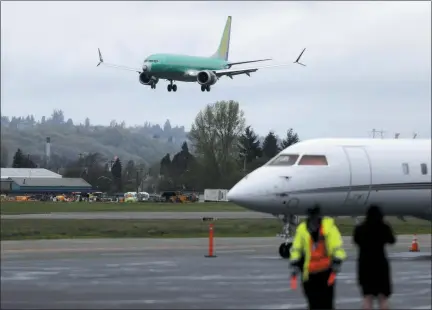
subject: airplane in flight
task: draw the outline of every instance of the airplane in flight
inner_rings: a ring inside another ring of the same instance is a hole
[[[201,86],[201,92],[210,91],[212,85],[216,84],[220,77],[225,76],[233,79],[233,76],[244,74],[248,75],[261,69],[289,65],[287,64],[279,64],[259,67],[241,68],[236,69],[231,67],[238,65],[273,60],[271,59],[263,59],[234,62],[228,61],[229,53],[232,17],[229,15],[222,36],[219,47],[215,53],[209,57],[205,57],[171,54],[154,54],[147,57],[144,61],[142,68],[133,68],[120,65],[105,63],[102,56],[100,49],[98,49],[99,55],[99,62],[97,66],[103,64],[109,67],[131,71],[139,72],[139,82],[144,85],[147,85],[156,90],[156,86],[160,79],[164,79],[170,82],[167,87],[168,92],[177,92],[177,86],[174,81],[189,82],[198,82]],[[293,63],[305,66],[300,60],[305,50],[304,49]]]
[[[281,257],[288,258],[296,228],[299,222],[298,215],[304,216],[307,209],[316,203],[320,204],[323,213],[328,216],[348,216],[355,217],[364,216],[368,207],[372,204],[379,205],[387,216],[395,216],[404,221],[409,216],[432,221],[431,139],[314,139],[300,142],[283,150],[264,165],[244,177],[227,193],[227,199],[242,207],[256,211],[270,214],[282,219],[284,226],[280,236],[285,239],[278,249]]]

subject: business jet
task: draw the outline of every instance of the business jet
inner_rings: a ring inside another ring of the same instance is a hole
[[[187,55],[169,54],[154,54],[147,57],[144,61],[142,68],[133,68],[120,65],[105,63],[102,56],[100,49],[98,49],[99,55],[99,62],[97,66],[103,64],[109,67],[131,71],[136,71],[139,75],[139,82],[143,85],[147,85],[156,90],[156,86],[160,79],[164,79],[170,82],[167,87],[168,92],[177,92],[177,86],[173,81],[190,82],[196,82],[201,85],[201,92],[210,91],[212,85],[216,84],[220,77],[225,76],[233,79],[233,76],[244,74],[248,75],[261,69],[289,65],[287,64],[278,64],[259,67],[239,68],[230,68],[233,66],[250,63],[268,61],[272,59],[263,59],[234,62],[228,61],[230,42],[232,17],[228,16],[219,47],[215,53],[209,57],[191,56]],[[293,63],[305,66],[300,60],[305,50],[304,48],[297,58]]]
[[[279,246],[279,254],[284,258],[288,258],[295,230],[298,224],[298,215],[305,215],[307,209],[316,203],[320,204],[324,214],[330,216],[347,216],[356,217],[364,215],[368,206],[372,204],[378,204],[386,215],[397,216],[402,220],[408,216],[432,221],[431,150],[431,139],[314,139],[297,143],[283,150],[263,166],[255,170],[238,182],[227,194],[228,200],[248,209],[271,214],[282,219],[284,224],[281,236],[285,241]]]

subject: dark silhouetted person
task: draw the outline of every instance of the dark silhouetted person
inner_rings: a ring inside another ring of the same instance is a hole
[[[381,309],[388,309],[388,299],[392,293],[391,271],[390,266],[385,249],[385,244],[394,244],[396,240],[390,225],[384,222],[384,217],[379,207],[373,205],[368,209],[365,221],[356,227],[354,231],[353,238],[354,243],[358,246],[359,250],[357,270],[358,283],[361,288],[364,299],[363,304],[363,309],[372,309],[374,298],[378,298]]]

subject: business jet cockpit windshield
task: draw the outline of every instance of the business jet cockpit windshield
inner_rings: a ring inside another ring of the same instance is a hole
[[[299,156],[300,155],[288,154],[280,154],[280,155],[267,164],[270,166],[291,166],[295,164]]]
[[[326,156],[322,155],[303,155],[298,164],[300,166],[327,166],[328,164]]]

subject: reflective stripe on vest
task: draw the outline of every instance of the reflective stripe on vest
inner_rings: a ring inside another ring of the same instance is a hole
[[[323,232],[323,227],[321,224],[319,232],[318,242],[315,243],[312,237],[310,243],[310,254],[311,254],[309,266],[309,273],[315,273],[323,271],[329,269],[331,266],[331,258],[327,254],[325,239]]]

